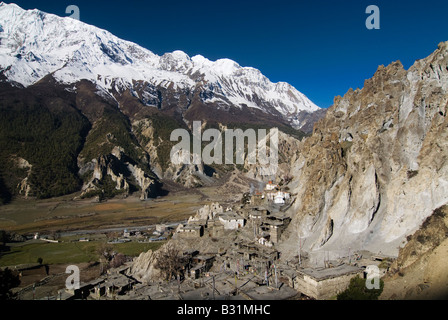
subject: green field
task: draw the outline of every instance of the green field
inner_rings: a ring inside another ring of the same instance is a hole
[[[50,235],[54,232],[59,234],[67,231],[92,230],[97,232],[86,235],[91,241],[83,242],[76,241],[85,235],[62,236],[59,243],[48,243],[40,240],[9,244],[6,250],[0,251],[0,266],[14,266],[22,264],[36,264],[40,257],[44,264],[71,264],[95,262],[99,260],[98,248],[106,243],[110,236],[106,236],[102,229],[113,228],[131,228],[139,226],[151,226],[159,223],[176,222],[186,219],[207,202],[202,199],[202,194],[189,191],[180,191],[164,197],[147,201],[140,201],[138,197],[131,196],[125,199],[111,199],[105,202],[97,203],[90,200],[75,198],[73,195],[41,200],[35,199],[16,199],[6,205],[0,206],[0,229],[22,235],[32,235],[37,232],[41,235]],[[125,243],[111,244],[118,253],[133,257],[150,249],[157,250],[164,242],[144,243],[133,241]]]
[[[100,246],[104,245],[105,241],[75,242],[49,243],[32,241],[32,243],[26,243],[18,245],[9,246],[10,251],[0,253],[0,267],[20,265],[21,264],[32,264],[37,263],[38,258],[42,258],[44,264],[62,264],[90,262],[99,261],[99,256],[97,251]],[[151,249],[156,251],[164,242],[145,243],[129,242],[110,245],[118,252],[128,256],[138,256],[141,252],[145,252]]]

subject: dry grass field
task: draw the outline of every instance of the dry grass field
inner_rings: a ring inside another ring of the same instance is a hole
[[[216,185],[195,189],[186,189],[178,185],[168,184],[171,192],[166,196],[141,202],[138,197],[132,195],[126,198],[119,197],[102,202],[95,202],[91,199],[80,199],[78,194],[73,194],[61,197],[43,200],[17,198],[7,205],[0,206],[0,229],[22,235],[32,235],[37,232],[41,235],[53,236],[58,235],[60,243],[50,243],[40,240],[30,240],[25,242],[7,243],[0,253],[0,267],[35,264],[40,260],[51,269],[70,264],[91,266],[99,261],[99,249],[108,241],[120,234],[124,228],[130,229],[155,225],[161,223],[180,222],[186,220],[206,204],[217,201],[224,205],[240,200],[243,192],[248,192],[250,185],[250,181],[230,174]],[[165,241],[149,242],[139,242],[135,239],[130,242],[112,244],[114,251],[121,253],[131,258],[151,249],[156,251]],[[37,279],[24,277],[24,285]],[[81,237],[88,237],[90,242],[78,242]],[[41,271],[34,276],[39,278]]]
[[[73,195],[45,200],[31,200],[17,199],[5,206],[0,206],[0,229],[23,234],[36,232],[45,233],[56,231],[60,232],[72,230],[92,230],[96,229],[123,226],[136,226],[149,225],[164,222],[171,222],[183,220],[194,214],[196,210],[207,203],[201,194],[184,191],[180,191],[162,198],[145,201],[141,201],[136,197],[131,196],[125,199],[111,199],[106,202],[95,203],[90,200],[73,200]]]

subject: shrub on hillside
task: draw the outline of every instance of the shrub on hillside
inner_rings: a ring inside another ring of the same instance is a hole
[[[366,285],[366,279],[362,279],[358,275],[350,280],[350,284],[348,288],[342,293],[338,294],[337,299],[340,300],[377,300],[381,294],[383,290],[384,286],[384,282],[380,279],[380,289],[368,289]]]

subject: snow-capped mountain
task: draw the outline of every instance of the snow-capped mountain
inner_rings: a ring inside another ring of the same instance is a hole
[[[184,95],[183,110],[188,109],[195,95],[199,97],[202,104],[211,105],[218,109],[228,110],[229,107],[257,109],[264,114],[275,117],[296,128],[300,128],[304,125],[303,116],[322,110],[291,85],[283,82],[273,83],[258,70],[250,67],[242,67],[232,60],[226,59],[211,61],[200,55],[190,57],[182,51],[176,51],[159,56],[134,43],[120,39],[106,31],[68,17],[63,18],[37,10],[24,10],[16,5],[0,3],[0,71],[9,82],[28,87],[50,74],[59,82],[65,84],[74,84],[83,79],[93,82],[101,93],[117,99],[116,94],[120,94],[127,90],[145,106],[161,106],[167,100],[166,91],[170,90],[170,97],[182,101],[180,97]]]

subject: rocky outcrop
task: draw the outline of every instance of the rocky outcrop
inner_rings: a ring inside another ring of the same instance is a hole
[[[29,197],[31,193],[31,187],[29,183],[28,182],[28,177],[27,177],[23,179],[18,186],[19,192],[19,194],[24,196],[26,200]]]
[[[327,111],[327,109],[319,109],[318,111],[312,112],[301,111],[296,115],[297,119],[297,121],[302,125],[298,128],[307,134],[312,133],[314,125],[318,120],[324,117]]]
[[[106,176],[110,177],[112,181],[116,183],[115,189],[123,192],[127,194],[129,191],[129,185],[122,173],[118,171],[118,163],[119,159],[115,155],[112,154],[108,155],[102,155],[97,159],[93,159],[91,163],[93,166],[93,172],[90,179],[83,187],[83,191],[81,196],[85,196],[91,192],[100,190],[98,183],[103,180]],[[89,164],[88,167],[92,167]]]
[[[312,136],[300,143],[298,159],[293,159],[292,170],[293,180],[290,187],[297,196],[297,200],[292,208],[294,217],[289,229],[288,243],[296,243],[299,236],[305,239],[304,248],[311,251],[327,250],[338,256],[349,248],[368,250],[396,255],[406,236],[414,232],[433,210],[448,202],[448,141],[448,122],[446,116],[448,104],[448,43],[441,43],[436,51],[425,59],[417,61],[407,72],[400,62],[395,62],[386,67],[380,66],[373,77],[366,81],[363,89],[350,90],[342,97],[336,97],[326,116],[315,125]],[[290,256],[295,253],[285,244],[285,254]]]
[[[169,141],[169,135],[165,136],[160,134],[161,128],[157,128],[154,119],[146,118],[133,122],[133,129],[140,143],[149,156],[152,171],[161,179],[171,180],[188,188],[192,188],[211,185],[215,184],[219,177],[219,172],[215,168],[222,168],[225,164],[218,164],[214,163],[207,165],[202,162],[195,164],[194,158],[195,154],[184,153],[180,150],[171,155],[171,148],[177,143]],[[273,167],[272,171],[272,175],[266,175],[267,170],[270,168],[270,164],[264,166],[260,165],[259,147],[255,149],[254,159],[256,159],[256,163],[252,164],[248,162],[249,157],[247,147],[244,151],[244,164],[240,166],[232,164],[228,165],[224,172],[236,169],[244,173],[245,176],[251,179],[265,180],[274,179],[279,176],[286,176],[290,171],[291,158],[297,157],[297,150],[300,137],[295,137],[278,130],[278,167]],[[255,130],[257,146],[266,146],[266,156],[269,161],[271,156],[270,143],[271,137],[274,133],[274,129],[267,129],[265,138],[260,136],[257,130]],[[224,137],[224,131],[229,128],[224,124],[218,123],[218,129]],[[203,121],[202,126],[202,133],[206,130],[208,123]],[[181,125],[170,124],[175,130]],[[221,148],[225,148],[225,142]],[[247,129],[241,131],[246,133]]]
[[[137,258],[135,258],[131,266],[128,271],[128,275],[130,275],[139,281],[143,283],[147,283],[154,280],[154,279],[158,279],[161,275],[160,270],[155,267],[157,260],[157,253],[150,250],[146,252],[142,252]]]
[[[174,181],[188,188],[193,188],[200,187],[204,186],[207,182],[211,183],[215,182],[213,178],[206,175],[204,171],[204,165],[202,162],[198,164],[193,164],[193,159],[194,155],[189,155],[190,164],[184,164],[179,160],[180,164],[176,164],[178,160],[170,161],[169,165],[164,173],[163,177],[170,180]],[[186,156],[179,155],[174,155],[175,157],[184,158]]]
[[[128,163],[127,166],[132,175],[137,182],[138,185],[140,186],[141,190],[140,200],[147,200],[150,196],[154,194],[155,189],[154,191],[155,186],[154,179],[150,178],[142,169],[135,165]]]
[[[188,161],[172,161],[170,153],[171,149],[174,144],[169,140],[169,136],[164,136],[159,132],[154,132],[158,130],[162,131],[161,128],[156,128],[153,120],[149,118],[145,118],[134,122],[133,126],[140,143],[149,156],[151,169],[157,175],[159,179],[165,179],[177,182],[188,188],[203,186],[207,180],[213,180],[212,177],[207,177],[204,171],[204,167],[203,163],[198,164],[182,164]],[[191,163],[193,162],[193,155],[174,154],[175,157],[183,158],[188,156]],[[169,159],[166,157],[170,155]]]
[[[204,222],[206,223],[209,220],[214,219],[216,215],[222,214],[224,211],[223,207],[218,203],[212,203],[209,205],[205,205],[197,211],[195,216],[190,216],[187,223]]]
[[[105,178],[109,178],[115,184],[114,189],[123,194],[128,195],[130,191],[130,184],[132,183],[141,189],[140,200],[146,200],[150,197],[155,196],[157,187],[155,179],[151,177],[141,168],[137,164],[128,162],[123,149],[120,147],[116,146],[109,155],[101,155],[98,159],[94,159],[90,162],[82,167],[79,174],[82,174],[93,170],[90,180],[84,184],[81,196],[87,196],[90,194],[95,194],[99,191],[105,192],[99,184],[103,183],[104,185]]]
[[[26,170],[27,172],[27,176],[21,180],[17,187],[18,191],[19,194],[25,197],[25,199],[29,198],[32,194],[32,189],[28,179],[31,173],[32,167],[32,165],[26,160],[20,157],[13,157],[13,161],[14,161],[17,168]]]
[[[271,138],[274,137],[274,130],[271,129],[266,131],[266,137],[261,140],[257,133],[257,137],[258,147],[256,151],[257,152],[263,148],[266,147],[266,156],[269,161],[267,165],[262,164],[260,156],[258,153],[255,155],[256,159],[256,164],[250,164],[247,155],[244,162],[244,168],[243,173],[248,178],[266,182],[270,180],[275,180],[282,177],[289,176],[291,169],[291,165],[297,157],[300,141],[297,137],[294,137],[281,131],[278,131],[277,138],[277,162],[274,166],[275,161],[271,161],[275,155],[271,153]],[[273,149],[272,152],[276,152]]]

